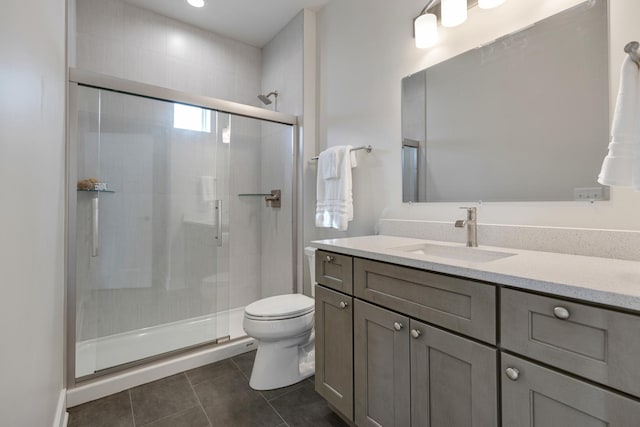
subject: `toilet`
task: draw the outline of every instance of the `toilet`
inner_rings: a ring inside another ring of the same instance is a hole
[[[315,371],[314,299],[301,294],[285,294],[262,299],[247,305],[244,311],[243,327],[247,335],[255,339],[259,343],[249,383],[250,387],[256,390],[269,390],[292,385],[313,375]],[[313,295],[315,284],[315,248],[307,247],[304,252],[309,263]]]

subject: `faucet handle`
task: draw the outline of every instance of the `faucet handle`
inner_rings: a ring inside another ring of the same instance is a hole
[[[464,220],[456,220],[455,223],[455,227],[458,228],[462,228],[466,225],[466,221]]]
[[[459,209],[465,209],[467,212],[467,219],[470,220],[475,220],[475,219],[477,215],[477,208],[475,207],[459,207]]]

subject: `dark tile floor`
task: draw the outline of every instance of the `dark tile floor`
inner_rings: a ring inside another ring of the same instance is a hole
[[[255,351],[229,359],[188,371],[69,409],[70,416],[68,427],[215,427],[219,426],[240,427],[277,427],[314,426],[341,427],[347,425],[328,408],[326,401],[314,391],[313,378],[285,388],[260,392],[252,390],[247,383],[252,369]]]

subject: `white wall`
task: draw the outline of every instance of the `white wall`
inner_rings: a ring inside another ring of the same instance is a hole
[[[372,234],[378,217],[453,221],[461,216],[457,203],[401,205],[400,134],[400,82],[403,77],[577,4],[580,0],[510,0],[495,10],[470,9],[468,21],[461,28],[441,29],[441,39],[437,46],[428,50],[416,49],[412,37],[412,20],[424,6],[423,0],[390,3],[382,0],[354,0],[347,2],[333,1],[318,13],[320,107],[319,112],[319,148],[340,144],[372,144],[375,150],[370,154],[359,153],[359,166],[354,171],[354,194],[355,218],[347,233],[316,228],[316,236],[322,239],[336,236]],[[586,202],[485,203],[480,206],[479,219],[482,223],[520,224],[615,229],[640,229],[640,194],[624,189],[613,188],[611,192],[611,200],[590,205]],[[635,0],[611,0],[610,4],[611,110],[617,90],[619,66],[624,56],[623,47],[628,41],[638,39],[637,18],[640,14],[640,3]],[[601,141],[605,147],[609,141]]]
[[[278,209],[266,207],[262,200],[260,210],[262,239],[261,282],[261,296],[264,297],[291,292],[293,280],[292,257],[292,226],[293,180],[294,172],[292,134],[289,126],[266,123],[262,123],[261,155],[261,186],[259,190],[267,192],[278,188],[282,190],[282,207]],[[278,91],[278,111],[299,116],[303,114],[303,89],[302,85],[303,69],[303,50],[304,12],[300,12],[268,43],[262,48],[262,93],[268,93],[274,90]],[[264,108],[275,109],[275,103]]]
[[[2,342],[0,357],[0,424],[8,426],[51,426],[54,422],[58,400],[63,387],[64,225],[63,209],[65,201],[64,183],[65,107],[65,0],[37,0],[33,2],[11,0],[3,3],[0,18],[0,193],[1,197],[0,222],[0,267],[2,295],[0,299],[0,335]]]

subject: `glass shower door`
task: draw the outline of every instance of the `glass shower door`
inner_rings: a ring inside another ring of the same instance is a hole
[[[77,161],[75,290],[76,294],[76,377],[81,377],[124,364],[213,341],[229,335],[228,258],[228,188],[228,145],[223,142],[223,119],[214,111],[101,89],[79,86],[74,87],[78,110],[75,148]]]

